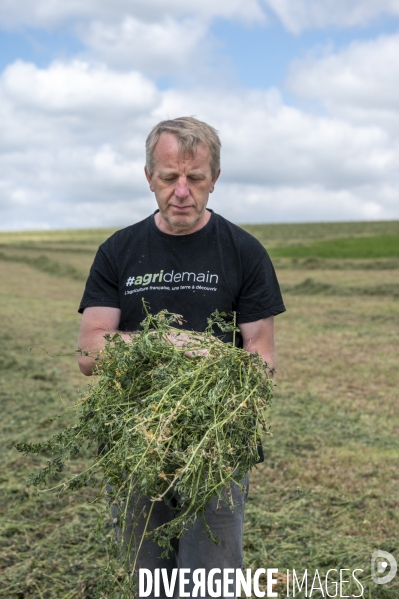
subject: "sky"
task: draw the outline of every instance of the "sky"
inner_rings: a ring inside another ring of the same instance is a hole
[[[222,141],[222,173],[208,206],[235,223],[342,221],[399,219],[399,0],[84,0],[1,0],[0,13],[0,231],[13,230],[126,226],[147,217],[157,207],[144,175],[144,143],[149,130],[162,119],[193,115],[217,128]]]

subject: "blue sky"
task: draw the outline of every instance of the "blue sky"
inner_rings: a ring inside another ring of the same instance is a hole
[[[36,29],[25,28],[17,31],[0,31],[0,70],[4,69],[11,63],[17,60],[22,60],[35,63],[38,66],[43,68],[47,66],[55,59],[67,59],[72,57],[80,52],[84,51],[85,47],[77,38],[75,34],[67,29],[57,29],[52,31],[40,28]]]
[[[17,7],[9,2],[0,7],[0,115],[3,125],[0,135],[0,228],[11,229],[122,225],[144,217],[156,206],[142,174],[144,140],[150,128],[160,119],[191,113],[219,129],[223,144],[222,175],[212,200],[214,209],[236,222],[278,222],[383,219],[399,218],[398,164],[399,104],[399,0],[334,0],[190,0],[100,0],[66,4],[61,0],[20,0]]]
[[[287,75],[289,67],[292,61],[302,58],[308,53],[321,55],[327,50],[338,51],[354,41],[361,40],[371,40],[381,35],[396,33],[399,29],[399,19],[390,17],[379,17],[375,22],[364,25],[342,28],[327,28],[306,30],[297,34],[289,31],[275,18],[271,24],[254,24],[246,25],[242,23],[219,19],[213,24],[210,31],[219,42],[221,53],[227,57],[241,85],[251,88],[261,88],[266,89],[272,86],[282,86]]]

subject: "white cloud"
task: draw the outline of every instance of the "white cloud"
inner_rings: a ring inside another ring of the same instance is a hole
[[[105,144],[97,150],[92,158],[93,162],[94,176],[102,183],[123,190],[128,193],[134,184],[136,192],[140,190],[144,193],[147,189],[147,183],[144,178],[144,173],[143,158],[139,158],[135,161],[129,160],[127,156],[122,153],[117,151],[110,144]]]
[[[378,15],[399,15],[399,0],[189,0],[29,0],[2,0],[0,7],[0,26],[11,28],[35,27],[50,28],[67,26],[86,44],[87,51],[74,60],[52,62],[46,69],[20,60],[8,66],[0,75],[0,228],[122,225],[142,219],[156,207],[143,173],[145,136],[158,120],[191,114],[214,125],[220,132],[223,144],[222,175],[209,204],[234,222],[251,222],[399,218],[399,190],[397,168],[399,160],[399,35],[385,35],[371,41],[354,42],[336,53],[330,48],[292,64],[287,82],[288,89],[305,102],[306,109],[285,104],[277,88],[261,92],[224,86],[221,72],[203,74],[215,40],[209,35],[209,25],[215,17],[251,22],[265,20],[272,11],[289,31],[297,33],[309,28],[346,27],[371,23]],[[184,87],[161,92],[144,73],[179,75]]]
[[[298,33],[306,29],[332,27],[330,26],[346,27],[369,24],[375,18],[381,15],[399,15],[399,0],[263,0],[264,4],[276,14],[286,28],[293,33]]]
[[[266,92],[252,92],[232,93],[215,91],[206,95],[194,92],[183,94],[173,91],[163,93],[163,103],[155,113],[159,120],[167,116],[188,113],[199,115],[219,129],[224,148],[222,162],[223,176],[232,181],[244,184],[254,183],[269,186],[319,184],[328,187],[342,188],[380,180],[397,171],[398,149],[392,148],[389,137],[385,131],[375,126],[356,126],[337,118],[315,116],[284,104],[276,89]]]
[[[222,184],[217,191],[215,197],[211,199],[210,206],[234,222],[244,223],[291,222],[313,222],[363,220],[386,220],[398,218],[399,191],[393,187],[381,194],[380,186],[361,186],[350,189],[331,190],[321,185],[288,186],[270,187],[250,185]]]
[[[0,7],[0,26],[14,28],[26,26],[35,27],[56,27],[76,21],[84,21],[99,20],[108,24],[117,23],[128,16],[151,22],[160,22],[166,18],[183,18],[194,16],[204,19],[219,17],[230,19],[238,19],[244,22],[264,21],[268,11],[274,13],[288,30],[297,33],[305,29],[335,26],[344,27],[367,24],[380,15],[399,15],[399,0],[217,0],[189,0],[121,0],[19,0],[2,0]]]
[[[278,91],[259,92],[205,87],[188,91],[158,91],[149,80],[135,72],[117,72],[103,66],[74,61],[53,63],[45,70],[20,61],[10,66],[0,77],[0,116],[3,124],[0,136],[2,159],[0,163],[0,220],[2,228],[33,228],[37,227],[123,225],[143,218],[154,209],[155,203],[143,174],[145,138],[152,126],[161,119],[191,114],[219,128],[223,145],[221,178],[211,199],[211,206],[232,220],[245,221],[314,220],[399,217],[396,166],[399,160],[399,150],[388,130],[376,125],[356,124],[339,117],[313,115],[283,103]]]
[[[320,99],[332,112],[341,114],[352,120],[359,119],[370,122],[386,122],[389,117],[398,121],[399,95],[399,34],[381,36],[374,40],[352,43],[346,48],[337,53],[330,53],[321,57],[309,56],[307,59],[293,63],[287,82],[289,89],[300,96]]]
[[[115,110],[126,112],[147,112],[151,105],[155,105],[157,94],[155,85],[138,72],[117,73],[104,66],[95,66],[76,60],[70,63],[54,62],[46,69],[39,69],[36,65],[18,61],[5,69],[1,79],[1,89],[5,96],[19,105],[34,108],[48,112],[54,112],[74,114],[89,111],[101,112],[104,117],[110,110],[114,114]]]
[[[249,22],[265,18],[258,0],[195,0],[185,0],[49,0],[2,0],[0,7],[0,26],[12,28],[27,26],[34,27],[54,27],[77,20],[99,20],[109,23],[117,23],[127,16],[134,16],[139,19],[158,22],[167,17],[177,18],[195,15],[201,18],[223,17],[228,18],[237,18]]]
[[[110,24],[100,21],[94,21],[87,25],[79,28],[80,37],[95,57],[106,61],[108,65],[119,67],[138,68],[155,74],[176,72],[188,65],[197,64],[203,60],[204,48],[207,44],[205,38],[207,31],[207,24],[202,20],[193,18],[178,20],[168,17],[159,22],[150,22],[141,21],[134,17],[126,16],[119,24]]]
[[[98,220],[115,224],[118,212],[115,207],[125,202],[130,205],[142,195],[149,196],[143,174],[144,137],[153,123],[151,111],[159,102],[159,93],[151,82],[136,72],[118,73],[105,68],[74,61],[70,63],[54,63],[46,69],[39,69],[31,64],[19,62],[7,68],[0,78],[0,115],[2,119],[0,138],[1,161],[0,166],[0,199],[2,228],[19,227],[52,226],[61,225],[80,226],[82,214],[91,223]],[[90,206],[92,210],[82,211],[82,206]]]

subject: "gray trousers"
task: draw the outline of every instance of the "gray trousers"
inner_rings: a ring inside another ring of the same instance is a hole
[[[128,502],[126,513],[126,523],[123,538],[121,529],[118,525],[118,507],[111,504],[111,514],[122,556],[131,570],[137,557],[135,569],[137,575],[140,568],[146,568],[152,572],[156,569],[166,568],[169,581],[173,568],[188,568],[191,573],[198,568],[205,569],[207,574],[212,568],[218,568],[223,572],[224,568],[243,569],[243,535],[244,509],[249,489],[248,474],[243,478],[244,492],[237,484],[232,484],[231,488],[234,510],[225,502],[214,499],[206,506],[205,518],[212,531],[220,540],[216,546],[203,529],[203,522],[200,517],[179,539],[172,540],[173,552],[166,558],[161,557],[163,549],[151,540],[145,538],[140,546],[146,520],[142,514],[148,514],[152,505],[153,506],[147,532],[167,522],[171,521],[174,517],[173,505],[163,502],[151,502],[148,498],[131,496]],[[160,589],[160,599],[166,599],[161,578]],[[185,591],[191,593],[193,581],[185,586]],[[176,584],[174,597],[178,597],[178,584]],[[234,593],[234,584],[227,590]],[[216,575],[215,580],[223,578]],[[154,598],[152,593],[148,599]]]

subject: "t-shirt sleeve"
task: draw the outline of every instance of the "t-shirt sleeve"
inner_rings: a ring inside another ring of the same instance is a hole
[[[273,265],[267,252],[259,242],[250,244],[246,249],[245,256],[242,261],[243,267],[243,281],[238,301],[237,310],[237,323],[240,324],[248,322],[252,322],[282,313],[285,309],[279,285]]]
[[[118,275],[117,269],[111,258],[111,254],[109,251],[109,240],[103,244],[99,248],[96,255],[87,280],[85,289],[78,311],[83,314],[84,308],[98,306],[120,308],[119,294]]]

